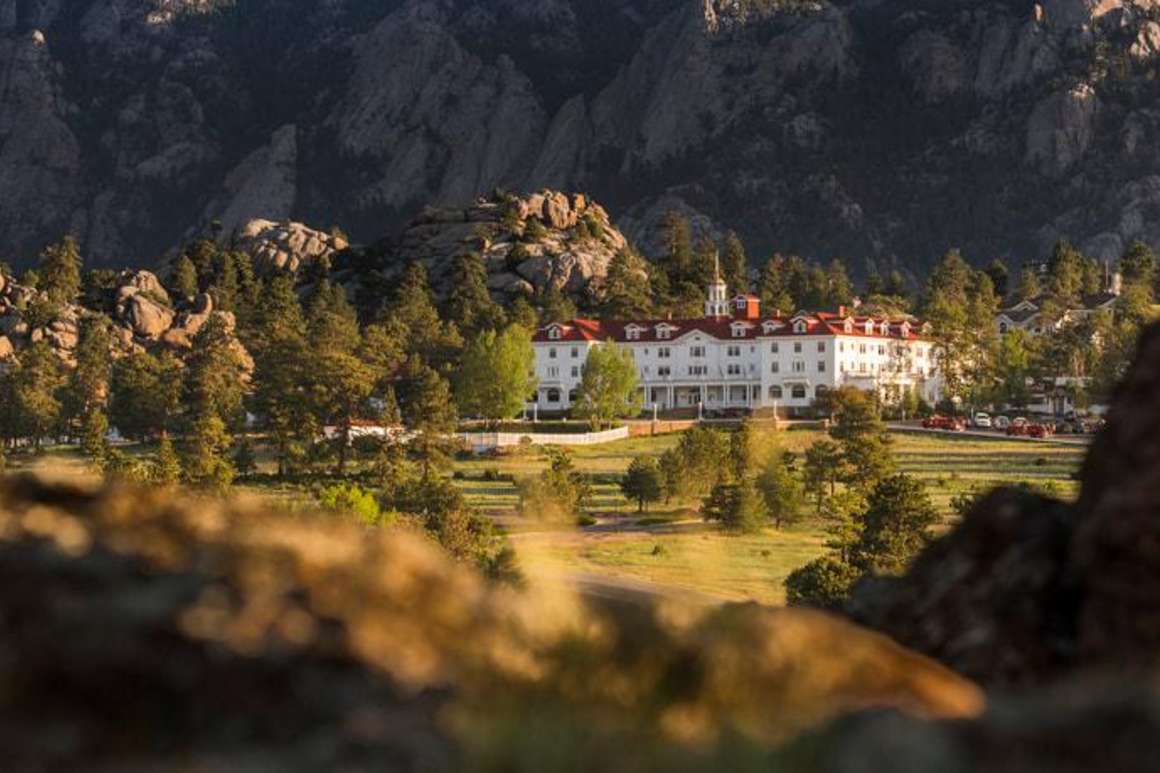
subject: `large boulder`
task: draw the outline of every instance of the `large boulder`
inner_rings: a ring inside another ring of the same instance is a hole
[[[171,492],[85,484],[51,485],[26,477],[0,482],[0,641],[15,678],[0,693],[0,735],[7,765],[16,769],[171,768],[280,770],[357,769],[447,770],[543,768],[545,737],[578,769],[624,769],[627,752],[641,769],[729,768],[739,745],[764,755],[771,744],[845,713],[876,706],[922,717],[969,718],[983,710],[983,696],[971,683],[875,634],[824,614],[738,605],[717,609],[686,601],[634,594],[578,596],[560,590],[516,591],[486,581],[408,530],[370,529],[334,518],[277,513],[253,501],[228,503]]]
[[[523,196],[499,193],[477,199],[471,206],[445,209],[428,207],[401,234],[376,248],[381,257],[389,262],[385,267],[390,275],[412,260],[427,266],[434,287],[444,293],[450,288],[449,275],[455,258],[466,252],[479,252],[489,273],[487,285],[500,300],[541,292],[553,287],[585,300],[598,299],[612,257],[629,244],[625,238],[613,225],[606,211],[584,195],[546,190]]]
[[[849,609],[855,618],[987,685],[1004,686],[1050,683],[1075,671],[1149,673],[1160,664],[1160,463],[1160,404],[1160,325],[1153,325],[1142,334],[1135,362],[1116,391],[1106,427],[1091,446],[1083,468],[1080,498],[1074,505],[1016,491],[999,491],[979,501],[958,525],[921,553],[903,578],[865,582],[856,590]]]
[[[273,222],[268,220],[256,219],[248,222],[239,229],[234,238],[234,247],[250,255],[256,271],[264,275],[280,272],[295,273],[315,262],[331,257],[349,246],[345,238],[313,229],[298,222]]]
[[[159,303],[148,296],[139,293],[131,296],[122,306],[122,317],[136,335],[144,339],[155,340],[173,324],[175,314],[172,309]]]

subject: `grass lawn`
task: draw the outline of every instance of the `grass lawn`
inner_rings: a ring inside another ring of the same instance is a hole
[[[617,482],[633,458],[644,454],[657,456],[678,444],[679,435],[662,435],[574,449],[575,467],[590,476],[595,489],[592,510],[598,524],[588,528],[540,522],[518,516],[515,478],[536,475],[547,466],[546,456],[536,448],[515,455],[455,461],[453,471],[468,503],[495,518],[509,530],[528,578],[551,577],[638,581],[681,588],[716,597],[778,604],[784,600],[782,584],[786,574],[825,552],[823,526],[812,519],[785,531],[767,530],[755,536],[729,536],[699,520],[696,502],[675,502],[640,516],[621,494]],[[924,481],[947,526],[952,520],[951,499],[960,493],[1005,484],[1029,483],[1063,497],[1073,497],[1078,489],[1071,477],[1081,462],[1085,448],[1024,441],[992,440],[947,434],[931,435],[895,433],[894,450],[899,469]],[[93,474],[85,459],[73,448],[48,448],[42,455],[12,454],[9,469],[31,469],[57,476]],[[306,486],[269,483],[236,487],[241,496],[259,496],[291,510],[314,509],[313,499]],[[823,435],[818,429],[771,430],[757,428],[755,445],[763,449],[774,447],[800,454]],[[258,449],[262,471],[273,471],[265,449]]]

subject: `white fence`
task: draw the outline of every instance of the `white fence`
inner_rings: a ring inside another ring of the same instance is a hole
[[[628,427],[625,426],[601,432],[579,433],[529,433],[495,432],[461,433],[457,436],[475,452],[487,451],[492,449],[518,446],[522,444],[564,446],[581,446],[594,445],[626,439],[630,436]]]

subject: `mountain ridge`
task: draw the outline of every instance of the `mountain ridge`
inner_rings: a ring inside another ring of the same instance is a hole
[[[147,263],[217,219],[227,234],[253,218],[340,226],[363,244],[397,232],[427,205],[456,205],[497,188],[580,190],[604,203],[630,239],[651,252],[662,212],[677,207],[709,230],[736,229],[758,255],[777,249],[822,258],[841,254],[861,268],[901,267],[918,273],[947,248],[956,245],[975,260],[1038,258],[1057,237],[1068,236],[1097,257],[1111,258],[1137,237],[1160,246],[1152,215],[1160,210],[1160,110],[1156,110],[1160,17],[1154,0],[965,0],[950,2],[759,0],[615,0],[546,2],[458,0],[340,0],[320,6],[295,0],[257,0],[244,4],[163,0],[81,0],[71,3],[0,0],[0,240],[10,261],[27,265],[43,245],[73,231],[93,265]]]

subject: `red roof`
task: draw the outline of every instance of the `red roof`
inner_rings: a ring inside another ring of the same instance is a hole
[[[653,320],[609,321],[578,319],[565,323],[554,323],[538,330],[533,340],[538,343],[557,342],[600,342],[611,340],[618,342],[640,342],[673,341],[691,332],[700,332],[718,340],[743,340],[764,337],[792,337],[798,335],[842,335],[877,338],[887,337],[908,340],[920,340],[922,323],[908,319],[891,320],[880,317],[855,317],[843,318],[832,312],[800,313],[789,318],[781,317],[758,320],[744,320],[727,317],[680,320],[657,319]],[[658,328],[664,324],[674,329],[667,338],[658,338]],[[638,337],[630,339],[627,332],[632,325],[640,328]],[[805,321],[805,331],[794,333],[794,322]],[[853,332],[845,332],[845,319],[853,320]],[[880,326],[884,321],[890,326],[885,337],[880,333]],[[865,326],[868,321],[873,323],[874,333],[865,333]],[[559,328],[559,337],[551,338],[548,332],[554,328]],[[903,337],[901,326],[909,322],[909,333]],[[741,334],[735,334],[734,325],[740,326]]]

